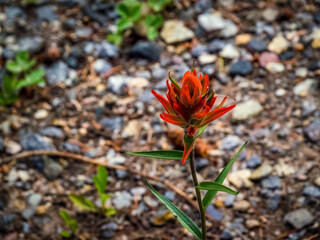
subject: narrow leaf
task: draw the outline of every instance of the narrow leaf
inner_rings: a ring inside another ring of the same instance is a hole
[[[112,208],[110,208],[106,210],[105,213],[106,216],[111,216],[116,214],[116,210]]]
[[[71,237],[71,233],[67,231],[63,231],[59,234],[63,237],[66,238],[70,238]]]
[[[174,85],[175,86],[179,89],[181,89],[181,88],[177,82],[169,75],[169,78],[170,80]]]
[[[198,189],[207,190],[216,191],[220,191],[232,194],[232,195],[236,195],[239,193],[219,183],[215,182],[201,182],[197,187]]]
[[[66,224],[67,225],[69,225],[70,219],[71,221],[69,214],[64,210],[60,209],[59,212],[59,213],[61,217],[64,221]]]
[[[108,178],[108,174],[106,168],[103,166],[99,165],[97,171],[97,176],[104,189],[104,192],[107,185]]]
[[[159,201],[163,203],[173,215],[177,217],[177,219],[180,223],[184,227],[198,239],[201,240],[202,238],[202,234],[198,226],[183,212],[179,209],[172,203],[162,195],[158,192],[145,180],[146,183],[151,192],[157,197]]]
[[[75,205],[84,210],[93,211],[93,212],[97,211],[95,207],[94,203],[80,195],[72,194],[70,194],[69,197],[70,199]]]
[[[235,161],[247,144],[248,142],[247,140],[234,156],[224,168],[215,180],[215,182],[222,184],[230,170]],[[210,204],[217,193],[219,191],[208,191],[204,197],[203,200],[203,204],[205,208],[206,209]]]
[[[164,159],[177,160],[181,160],[183,156],[183,151],[175,150],[170,150],[166,151],[155,151],[137,152],[127,152],[127,154],[137,156],[147,157],[154,158]]]

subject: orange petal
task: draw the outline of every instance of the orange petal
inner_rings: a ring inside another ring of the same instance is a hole
[[[180,117],[179,119],[176,119],[177,116],[172,115],[164,113],[159,115],[161,116],[160,117],[165,121],[172,124],[180,126],[185,126],[186,124],[186,123],[181,121]]]
[[[208,89],[209,83],[209,78],[207,74],[204,76],[204,78],[202,82],[202,94],[201,92],[202,95],[206,93]]]
[[[163,97],[157,93],[153,90],[151,91],[154,96],[160,101],[165,109],[168,113],[174,113],[174,111],[168,100]]]
[[[205,110],[201,111],[203,112],[196,113],[192,115],[192,118],[199,120],[201,119],[207,115],[211,108],[208,106],[206,106]]]
[[[204,126],[220,117],[228,112],[233,109],[236,105],[231,105],[233,106],[226,107],[215,109],[208,113],[205,117],[201,123],[199,127],[200,127]]]

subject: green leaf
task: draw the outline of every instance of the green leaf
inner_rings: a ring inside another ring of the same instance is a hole
[[[63,237],[66,238],[70,238],[72,234],[70,232],[66,231],[63,231],[59,234]]]
[[[65,211],[61,209],[60,208],[59,213],[61,217],[68,226],[68,222],[69,223],[71,219],[68,213]]]
[[[148,28],[147,32],[147,36],[148,40],[152,40],[151,41],[156,39],[158,37],[158,33],[157,29],[156,29],[152,27],[150,28]]]
[[[11,72],[17,74],[21,73],[23,70],[21,66],[12,60],[10,60],[6,62],[6,69]]]
[[[16,87],[18,89],[20,89],[27,86],[34,85],[40,83],[44,81],[43,77],[45,73],[45,71],[41,68],[39,68],[32,71],[33,72],[28,73],[24,79],[19,81]]]
[[[135,22],[136,21],[140,19],[141,8],[142,4],[139,2],[135,0],[127,0],[117,5],[116,10],[119,15],[123,18],[130,19]]]
[[[199,127],[199,131],[197,135],[196,134],[196,138],[200,137],[203,133],[207,127],[209,125],[206,125],[204,126],[200,128]]]
[[[197,186],[196,186],[198,189],[214,191],[220,191],[232,194],[232,195],[236,195],[239,193],[219,183],[215,182],[208,182],[204,181],[206,182],[202,182]]]
[[[163,10],[167,5],[171,4],[172,1],[170,0],[148,0],[149,7],[150,6],[155,12],[159,12]]]
[[[73,219],[72,218],[69,222],[68,227],[69,225],[70,230],[74,233],[76,232],[78,228],[78,224],[77,220]]]
[[[180,223],[184,227],[198,239],[201,240],[202,238],[202,234],[198,226],[183,212],[179,209],[172,203],[162,195],[158,192],[145,180],[146,183],[151,192],[157,197],[159,201],[163,203],[173,215],[177,217],[177,219]]]
[[[106,200],[110,198],[112,196],[110,194],[100,193],[99,195],[101,202],[102,206],[104,206]]]
[[[110,208],[106,210],[105,213],[106,216],[111,216],[116,214],[116,210],[112,208]]]
[[[163,22],[163,19],[161,15],[160,14],[152,15],[154,14],[150,14],[146,16],[146,18],[145,22],[147,27],[152,27],[156,29],[160,28]]]
[[[169,75],[169,78],[170,80],[174,85],[175,86],[179,89],[181,89],[181,88],[177,82]]]
[[[98,166],[97,173],[97,175],[93,177],[93,180],[96,187],[98,191],[98,193],[103,194],[105,192],[107,184],[107,179],[108,177],[106,168],[102,166]]]
[[[123,18],[118,21],[117,22],[117,26],[119,31],[122,31],[133,26],[133,22],[128,18]]]
[[[27,51],[22,51],[18,53],[17,54],[16,59],[16,63],[24,70],[22,71],[26,71],[28,70],[36,64],[36,63],[35,59],[30,60],[29,57],[29,52]]]
[[[183,151],[175,150],[167,150],[163,151],[155,151],[137,152],[127,152],[127,154],[137,156],[147,157],[154,158],[166,159],[175,160],[181,160],[183,155]]]
[[[123,37],[122,37],[121,33],[111,33],[113,34],[109,34],[107,37],[107,40],[112,43],[118,46],[121,45],[122,41],[123,41]]]
[[[96,212],[97,211],[95,207],[94,203],[80,195],[72,194],[70,194],[69,197],[72,202],[77,206],[82,209],[85,210]]]
[[[248,141],[246,141],[243,145],[231,160],[224,168],[215,180],[216,183],[218,183],[222,184],[231,168],[237,158],[245,147],[247,145]],[[213,191],[208,191],[204,197],[203,200],[203,204],[205,208],[206,209],[210,204],[217,193],[219,191],[215,191],[215,190]]]

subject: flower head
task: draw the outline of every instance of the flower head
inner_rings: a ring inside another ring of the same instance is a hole
[[[162,103],[166,111],[159,115],[161,118],[169,123],[180,126],[186,129],[186,134],[184,141],[185,148],[182,163],[184,163],[194,145],[195,139],[197,138],[196,133],[199,128],[204,128],[211,122],[225,114],[235,107],[235,104],[228,107],[223,107],[223,106],[227,98],[226,96],[217,107],[213,109],[212,108],[217,98],[214,91],[209,95],[209,78],[207,74],[204,76],[197,76],[195,69],[191,71],[187,71],[181,81],[181,86],[169,76],[167,83],[168,91],[165,98],[152,90],[153,95]]]

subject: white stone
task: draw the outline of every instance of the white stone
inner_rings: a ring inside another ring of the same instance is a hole
[[[235,59],[239,58],[240,54],[239,50],[232,44],[226,44],[223,49],[219,53],[221,57],[231,59]]]
[[[295,95],[303,97],[307,96],[308,93],[315,84],[316,86],[316,81],[312,79],[307,79],[302,82],[301,82],[294,86],[293,91]]]
[[[259,113],[263,111],[263,108],[259,102],[255,100],[252,99],[245,102],[238,104],[234,109],[232,113],[232,116],[233,120],[238,121],[245,120],[253,116],[255,116],[259,114]]]
[[[286,90],[282,88],[278,89],[277,89],[275,93],[276,96],[281,97],[286,95]]]
[[[301,68],[297,68],[295,72],[295,75],[298,77],[304,78],[306,77],[308,73],[308,69],[303,67],[299,67]]]
[[[211,13],[206,13],[198,16],[198,22],[199,24],[205,31],[210,32],[215,30],[219,30],[223,29],[226,25],[226,21],[220,15]]]
[[[289,42],[281,35],[277,35],[277,36],[273,38],[273,39],[268,46],[268,49],[271,51],[279,54],[285,51],[289,46]]]
[[[253,186],[253,182],[250,181],[249,178],[251,175],[251,170],[247,169],[243,169],[241,170],[235,171],[228,174],[227,177],[228,181],[233,185],[239,189],[242,187],[247,187],[249,188]]]
[[[272,73],[280,73],[284,71],[285,70],[285,66],[281,63],[273,62],[271,62],[267,64],[266,67],[267,70]]]
[[[34,115],[34,118],[39,120],[42,119],[46,119],[44,118],[48,117],[49,114],[47,110],[43,109],[40,109],[36,111]]]
[[[204,53],[206,54],[201,54],[198,59],[200,64],[202,65],[211,64],[209,63],[214,63],[216,61],[217,57],[215,55],[211,54]]]
[[[160,35],[164,40],[167,44],[171,44],[186,41],[192,39],[194,36],[194,34],[189,28],[185,27],[183,21],[177,20],[167,20],[169,21],[165,21],[162,29]]]

